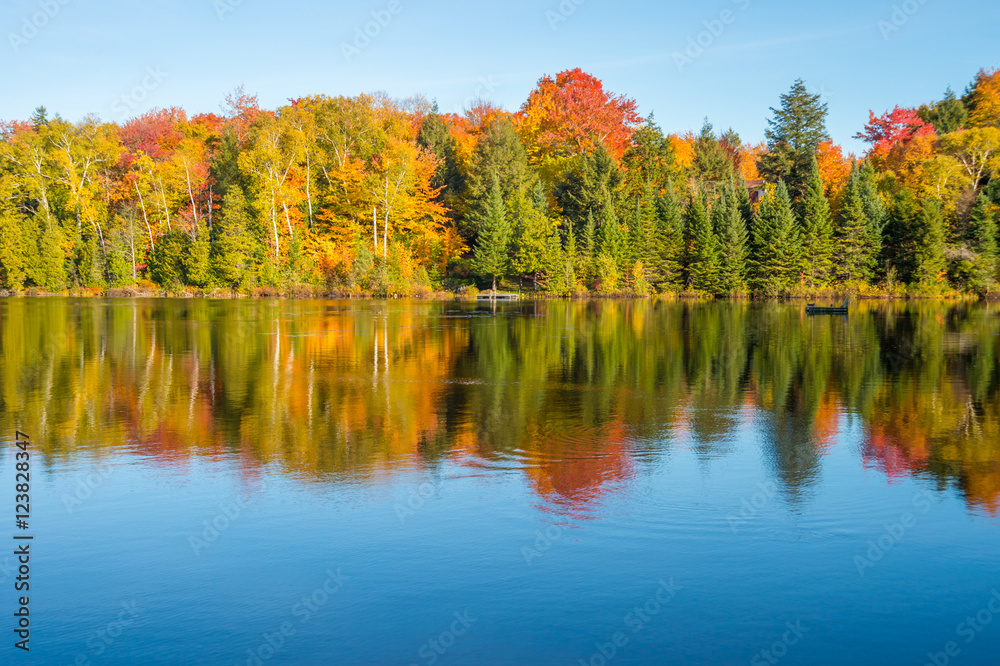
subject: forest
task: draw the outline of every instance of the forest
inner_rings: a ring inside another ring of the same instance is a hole
[[[301,97],[271,112],[240,87],[226,96],[221,112],[189,116],[182,108],[157,109],[118,125],[91,115],[74,124],[39,107],[30,119],[0,122],[0,290],[6,293],[273,295],[418,296],[491,288],[556,295],[824,296],[997,296],[1000,182],[1000,69],[979,70],[960,97],[951,90],[919,107],[872,111],[856,136],[869,146],[860,158],[832,143],[826,128],[827,104],[798,79],[770,110],[763,143],[745,144],[733,130],[717,131],[707,118],[699,132],[668,132],[637,113],[637,101],[607,90],[598,78],[575,68],[542,78],[516,113],[481,100],[461,115],[444,113],[424,97],[394,100],[384,94]]]

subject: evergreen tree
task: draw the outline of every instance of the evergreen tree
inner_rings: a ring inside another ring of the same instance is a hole
[[[508,251],[511,241],[512,231],[499,181],[495,181],[488,193],[474,254],[473,268],[482,276],[492,277],[492,290],[496,290],[497,278],[505,276],[509,263]]]
[[[572,166],[555,186],[555,198],[564,215],[571,221],[576,232],[582,232],[590,213],[600,220],[609,205],[615,209],[616,214],[624,209],[625,185],[624,175],[614,159],[601,144],[596,149],[585,155],[575,159]]]
[[[829,138],[825,124],[827,105],[821,101],[820,95],[808,93],[803,80],[797,79],[788,92],[780,97],[781,105],[779,109],[770,108],[774,118],[769,119],[766,134],[768,152],[763,155],[759,163],[760,173],[771,180],[784,179],[789,190],[797,199],[802,194],[810,169],[810,160],[815,156],[818,145]]]
[[[625,252],[627,245],[626,237],[613,206],[607,204],[604,209],[598,233],[598,248],[599,254],[608,257],[620,271],[626,258]]]
[[[672,184],[668,182],[663,194],[656,200],[656,222],[651,245],[654,251],[651,261],[652,267],[652,284],[661,291],[670,291],[682,288],[683,284],[684,233],[681,209]]]
[[[946,91],[942,100],[929,106],[925,105],[918,110],[918,115],[924,122],[931,123],[939,135],[956,131],[964,126],[968,118],[968,112],[963,101],[957,98],[949,86]]]
[[[730,182],[733,176],[733,164],[728,153],[722,146],[714,134],[713,127],[706,118],[700,133],[694,145],[694,165],[697,176],[701,182],[709,184],[714,188],[720,184]]]
[[[464,213],[459,221],[459,229],[467,239],[473,239],[479,227],[491,213],[491,190],[494,185],[499,186],[505,210],[516,209],[531,200],[537,176],[528,164],[527,154],[515,127],[510,120],[503,116],[489,122],[479,140],[471,158],[463,195],[465,203],[462,207]]]
[[[458,164],[455,142],[443,118],[439,115],[436,101],[431,112],[423,119],[417,138],[417,144],[426,151],[435,155],[437,159],[437,167],[431,185],[436,188],[442,188],[438,195],[438,200],[453,206],[464,185],[464,179]]]
[[[644,185],[635,199],[635,205],[632,210],[629,220],[628,258],[630,263],[641,262],[647,271],[646,276],[647,281],[651,281],[651,269],[655,252],[653,245],[654,230],[656,225],[656,212],[655,201],[651,186]]]
[[[668,138],[655,122],[652,112],[646,122],[637,128],[633,134],[631,144],[623,158],[629,193],[633,195],[641,194],[642,188],[649,186],[655,194],[661,192],[678,170],[674,153]]]
[[[188,250],[190,239],[187,234],[175,228],[160,237],[150,255],[149,269],[152,280],[167,289],[175,289],[182,286],[184,277],[184,258]]]
[[[206,230],[196,224],[196,236],[188,242],[188,249],[183,258],[182,265],[183,265],[186,284],[202,288],[209,286],[211,281],[210,258],[211,245]],[[290,257],[295,255],[290,252]]]
[[[939,201],[935,199],[929,199],[922,202],[917,219],[918,236],[917,241],[917,256],[915,276],[915,280],[918,286],[924,289],[932,291],[938,291],[942,285],[942,279],[946,271],[944,221]]]
[[[0,201],[0,235],[0,288],[20,291],[24,286],[27,266],[25,265],[23,248],[26,247],[23,219],[13,211],[3,206],[4,202]]]
[[[46,106],[40,106],[35,109],[30,118],[33,128],[37,131],[42,127],[48,125],[49,121]]]
[[[879,223],[872,221],[868,214],[873,208],[865,195],[863,177],[859,169],[855,168],[852,172],[842,196],[841,210],[837,222],[834,239],[834,258],[836,275],[844,282],[857,281],[870,282],[874,276],[874,271],[879,251],[872,243],[872,231]]]
[[[246,200],[241,189],[233,186],[225,196],[221,214],[216,218],[210,252],[210,263],[216,277],[221,283],[235,290],[246,281],[251,259],[251,240],[248,235],[250,223]]]
[[[587,283],[591,282],[596,278],[595,269],[597,253],[597,239],[596,224],[592,212],[588,212],[586,222],[584,226],[580,246],[581,255],[579,276]],[[572,225],[567,226],[572,230]]]
[[[693,196],[689,201],[686,212],[686,224],[690,241],[688,253],[688,270],[690,287],[696,290],[714,294],[719,293],[721,287],[720,276],[720,248],[705,206],[703,196]]]
[[[748,248],[748,232],[740,210],[735,190],[730,186],[724,190],[712,210],[713,225],[720,247],[719,289],[721,293],[736,294],[746,292],[746,279]]]
[[[755,256],[752,257],[751,286],[753,292],[770,295],[774,295],[791,288],[797,283],[800,252],[800,242],[788,192],[783,181],[779,181],[777,186],[767,192],[760,203],[754,222]]]
[[[814,156],[811,160],[810,174],[805,186],[805,192],[800,205],[800,218],[802,257],[800,269],[808,286],[814,288],[827,286],[832,269],[833,241],[833,226],[828,202],[824,194],[824,187],[819,171],[817,160]]]
[[[37,240],[37,261],[29,260],[28,274],[36,286],[51,292],[58,291],[65,288],[67,282],[66,261],[62,245],[63,241],[63,235],[59,226],[50,216],[43,214],[35,214],[33,227],[38,229]]]
[[[917,207],[915,198],[909,188],[903,188],[896,196],[888,216],[884,234],[882,257],[887,276],[894,276],[900,281],[906,283],[913,282],[916,269],[916,260],[917,252],[915,231],[917,223]]]
[[[984,195],[980,194],[971,213],[966,240],[971,250],[976,253],[976,257],[971,276],[970,286],[977,291],[982,292],[990,291],[996,285],[998,265],[997,224],[989,201]]]
[[[531,275],[535,289],[539,289],[539,281],[552,272],[557,261],[558,239],[555,229],[546,214],[544,195],[540,182],[538,182],[532,204],[524,207],[524,212],[518,216],[515,231],[514,245],[515,249],[512,265],[513,270],[520,275]]]
[[[753,227],[754,211],[750,199],[750,193],[744,182],[742,182],[736,186],[735,191],[736,204],[741,215],[748,233],[748,240],[747,244],[748,252],[752,254],[754,245],[753,240]]]
[[[857,182],[863,206],[868,222],[865,232],[865,237],[870,253],[870,262],[873,267],[878,266],[878,258],[882,252],[883,232],[886,220],[886,210],[878,192],[877,183],[877,177],[873,165],[866,160],[857,171]]]

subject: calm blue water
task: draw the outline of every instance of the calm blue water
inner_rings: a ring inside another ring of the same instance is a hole
[[[3,452],[0,479],[9,518],[0,538],[13,537],[14,428],[31,434],[31,655],[13,649],[13,548],[0,557],[0,606],[7,618],[0,658],[3,664],[660,664],[923,664],[946,658],[954,664],[995,664],[1000,653],[1000,490],[997,310],[939,305],[863,307],[849,318],[806,318],[799,305],[545,304],[497,308],[432,303],[81,301],[0,301]]]

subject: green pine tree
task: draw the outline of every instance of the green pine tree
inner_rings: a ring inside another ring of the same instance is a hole
[[[684,228],[681,208],[671,182],[668,182],[663,194],[656,200],[656,217],[651,246],[654,252],[651,259],[652,271],[651,283],[660,291],[674,291],[682,288],[684,283],[683,265],[684,253]]]
[[[896,194],[886,222],[882,252],[882,261],[887,276],[893,277],[900,282],[913,283],[916,270],[916,257],[917,251],[915,234],[917,222],[917,203],[912,193],[908,188],[904,188]]]
[[[751,289],[759,294],[775,295],[791,288],[799,281],[798,268],[800,264],[800,241],[787,188],[781,180],[773,190],[769,190],[760,202],[754,225],[755,254],[751,261]]]
[[[627,239],[614,208],[610,203],[602,210],[601,222],[598,232],[598,254],[607,256],[617,266],[620,271],[627,258],[626,254],[627,246]]]
[[[688,252],[688,269],[690,288],[712,294],[719,293],[721,288],[720,275],[720,247],[708,215],[702,196],[695,196],[690,199],[686,211],[686,222],[690,242]]]
[[[597,254],[597,238],[596,223],[592,213],[588,211],[586,221],[583,227],[581,242],[579,248],[580,254],[579,269],[579,276],[587,284],[591,283],[596,277],[595,265]],[[569,225],[571,230],[573,225]]]
[[[869,282],[873,279],[878,253],[871,240],[871,231],[877,224],[870,219],[864,190],[859,169],[855,168],[852,172],[842,196],[841,208],[834,234],[834,260],[836,276],[843,282]]]
[[[794,82],[789,91],[780,97],[780,109],[770,108],[774,118],[769,119],[766,134],[768,152],[763,155],[759,164],[760,173],[771,180],[784,179],[788,189],[796,199],[800,198],[810,171],[810,160],[815,156],[818,145],[829,138],[826,128],[827,105],[821,101],[821,95],[808,92],[803,81],[799,79]]]
[[[481,275],[492,278],[492,290],[496,290],[497,278],[505,275],[510,263],[508,252],[512,237],[512,228],[503,199],[501,188],[498,181],[494,182],[488,193],[474,252],[473,269]]]
[[[810,173],[805,185],[805,192],[800,205],[801,257],[800,269],[808,287],[813,288],[827,286],[832,270],[833,240],[833,228],[829,205],[824,193],[824,187],[816,160],[814,156],[811,161]]]
[[[225,196],[221,213],[215,220],[210,252],[210,265],[218,282],[234,290],[243,285],[246,281],[252,260],[251,253],[251,240],[249,236],[250,219],[244,194],[239,187],[232,187]]]
[[[188,248],[182,262],[185,278],[187,284],[201,288],[208,287],[211,281],[210,258],[211,246],[206,230],[197,225],[195,237],[189,241]],[[289,258],[294,257],[294,253],[289,252]]]
[[[521,207],[523,211],[518,217],[515,225],[514,242],[514,254],[511,266],[518,275],[530,275],[535,289],[539,288],[541,282],[546,282],[548,275],[553,271],[557,261],[558,239],[555,228],[545,212],[544,192],[539,198],[537,191],[531,205]],[[541,192],[541,186],[538,182],[535,188]]]
[[[922,202],[917,218],[917,230],[915,283],[922,289],[934,292],[939,291],[943,285],[943,278],[946,272],[944,220],[939,201],[935,199],[929,199]]]
[[[713,226],[719,240],[720,254],[719,289],[721,293],[735,294],[744,293],[747,287],[746,282],[748,247],[748,232],[740,210],[740,205],[734,189],[730,186],[725,189],[713,208]]]
[[[0,209],[0,288],[20,291],[24,286],[26,275],[26,268],[23,249],[26,245],[25,241],[23,218],[10,210]]]
[[[971,213],[966,240],[971,250],[977,254],[971,274],[970,287],[979,292],[987,292],[992,290],[998,278],[998,262],[997,223],[989,201],[984,195],[980,194]]]

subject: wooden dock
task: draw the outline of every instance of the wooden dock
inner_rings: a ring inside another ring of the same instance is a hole
[[[477,294],[477,301],[515,301],[519,300],[519,294],[513,293],[487,292],[489,293],[483,293]]]

